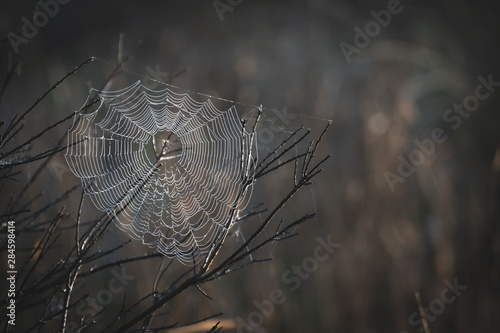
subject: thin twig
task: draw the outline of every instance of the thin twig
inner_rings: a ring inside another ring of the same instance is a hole
[[[430,331],[424,308],[422,302],[419,291],[418,291],[414,293],[419,307],[419,311],[421,316],[425,333],[430,333]]]

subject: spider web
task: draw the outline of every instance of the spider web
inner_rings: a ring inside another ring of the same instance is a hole
[[[197,264],[209,250],[220,231],[231,226],[235,209],[243,207],[247,203],[250,196],[244,183],[245,175],[252,160],[251,133],[246,132],[233,104],[228,110],[219,110],[210,99],[198,102],[187,93],[178,93],[169,88],[161,90],[151,90],[138,81],[125,89],[113,91],[93,91],[100,98],[100,106],[89,114],[79,114],[68,134],[68,149],[65,156],[70,169],[82,182],[86,193],[98,209],[113,215],[119,228],[127,232],[129,236],[171,258],[176,258],[185,265]],[[89,95],[86,104],[92,99]]]

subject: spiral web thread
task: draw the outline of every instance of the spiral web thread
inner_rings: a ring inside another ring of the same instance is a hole
[[[72,172],[81,179],[86,193],[98,209],[112,214],[120,227],[133,238],[171,258],[176,258],[185,265],[197,264],[209,250],[221,230],[230,227],[232,211],[245,205],[249,198],[244,182],[248,168],[252,161],[251,133],[246,132],[233,104],[228,110],[218,110],[209,98],[202,102],[194,100],[188,93],[177,93],[170,88],[152,91],[138,81],[125,89],[114,91],[94,91],[100,98],[100,107],[88,114],[80,114],[68,133],[68,149],[65,157]]]

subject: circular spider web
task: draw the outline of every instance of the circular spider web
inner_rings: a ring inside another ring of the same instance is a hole
[[[253,161],[250,135],[244,128],[234,106],[226,110],[218,110],[209,98],[202,102],[194,100],[188,93],[176,93],[169,88],[156,91],[148,89],[138,81],[125,89],[114,91],[96,91],[101,103],[96,110],[88,114],[79,114],[68,134],[68,149],[65,157],[72,172],[81,179],[86,193],[98,209],[113,214],[118,226],[134,238],[153,248],[170,258],[177,257],[183,264],[196,264],[208,251],[222,229],[230,227],[235,209],[245,204],[249,197],[246,193],[245,178],[249,163]]]

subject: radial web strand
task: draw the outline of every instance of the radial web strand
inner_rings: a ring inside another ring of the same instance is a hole
[[[119,227],[124,230],[133,238],[169,257],[189,265],[198,263],[209,250],[220,231],[230,227],[232,211],[246,204],[249,197],[244,182],[248,166],[252,161],[251,133],[247,132],[233,106],[226,110],[219,110],[210,99],[198,102],[187,93],[178,93],[169,88],[161,90],[150,90],[138,81],[125,89],[114,91],[95,91],[100,99],[100,106],[89,114],[79,114],[68,134],[68,149],[65,157],[72,172],[81,179],[86,193],[98,209],[113,215]]]

